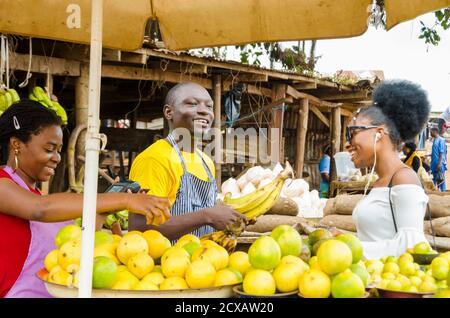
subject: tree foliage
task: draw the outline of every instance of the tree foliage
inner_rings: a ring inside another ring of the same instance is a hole
[[[426,24],[422,21],[420,21],[421,25],[422,25],[421,30],[421,34],[419,38],[424,40],[426,44],[431,44],[435,46],[439,44],[441,38],[438,33],[443,30],[446,30],[450,28],[450,8],[446,8],[446,9],[435,11],[435,15],[436,19],[433,26],[424,25]]]

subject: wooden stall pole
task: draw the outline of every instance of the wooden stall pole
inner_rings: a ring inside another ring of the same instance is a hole
[[[283,103],[276,108],[271,111],[272,118],[269,126],[268,137],[268,148],[270,153],[271,161],[274,163],[283,161],[284,156],[282,144],[283,138],[283,130],[284,108],[285,104]],[[287,88],[285,84],[276,83],[272,88],[272,102],[286,97],[286,90]],[[273,135],[271,129],[273,128],[278,129],[278,134]]]
[[[89,66],[85,64],[81,64],[80,75],[77,79],[76,77],[75,92],[75,113],[76,125],[86,124],[88,120],[88,107],[89,85]],[[84,131],[80,134],[79,141],[77,144],[76,151],[79,154],[84,154],[85,148],[85,141],[86,131]]]
[[[217,129],[214,141],[215,143],[215,176],[218,189],[222,188],[221,187],[221,179],[222,157],[222,136],[220,132],[221,126],[221,106],[222,84],[222,77],[219,73],[213,76],[213,83],[214,105],[214,118],[215,116],[214,124],[214,128]]]
[[[309,99],[300,99],[300,107],[298,111],[298,117],[296,129],[297,133],[296,156],[296,160],[295,169],[297,178],[302,178],[303,174],[303,170],[305,157],[306,142],[306,138],[308,126],[309,108]]]
[[[340,151],[345,151],[345,145],[347,141],[346,140],[346,129],[352,118],[350,117],[343,117],[343,122],[341,136],[341,140]]]
[[[333,107],[331,114],[332,118],[331,133],[331,155],[332,161],[334,164],[334,155],[338,152],[340,151],[341,137],[341,111],[340,107],[335,107],[334,109]],[[330,181],[333,181],[337,179],[337,177],[335,165],[331,164],[331,176]]]

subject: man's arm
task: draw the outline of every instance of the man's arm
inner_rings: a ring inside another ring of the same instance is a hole
[[[244,218],[246,217],[225,205],[219,204],[212,207],[203,209],[193,212],[187,212],[186,214],[178,216],[173,216],[170,220],[159,226],[147,225],[144,218],[139,215],[129,214],[129,228],[134,230],[143,231],[153,229],[158,231],[166,237],[171,240],[177,239],[185,234],[189,233],[202,226],[209,225],[218,230],[224,230],[228,224],[233,224],[240,218]]]
[[[443,156],[445,152],[445,148],[446,146],[444,141],[442,140],[439,144],[439,149],[438,147],[439,152],[439,156],[436,168],[437,168],[437,171],[440,171],[442,167],[442,162]]]

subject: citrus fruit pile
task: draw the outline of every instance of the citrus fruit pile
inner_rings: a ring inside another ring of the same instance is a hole
[[[237,252],[229,255],[225,249],[212,241],[206,240],[202,241],[196,236],[189,234],[183,236],[172,246],[171,242],[159,232],[154,230],[149,230],[145,232],[130,231],[122,237],[101,231],[95,233],[94,261],[92,287],[97,288],[124,290],[175,290],[191,288],[205,288],[217,286],[238,284],[242,282],[242,274],[249,268],[247,253]],[[45,268],[48,272],[45,278],[48,282],[78,287],[78,276],[81,252],[81,228],[76,225],[68,225],[61,229],[55,237],[56,249],[49,252],[44,261]]]
[[[437,254],[431,248],[428,242],[420,242],[398,257],[392,256],[384,257],[379,260],[366,260],[365,263],[370,276],[368,281],[379,288],[394,291],[399,291],[415,293],[436,293],[437,297],[441,297],[444,295],[450,296],[450,291],[448,288],[450,281],[450,252],[444,253],[433,259],[430,265],[420,265],[414,262],[413,253],[418,254]]]

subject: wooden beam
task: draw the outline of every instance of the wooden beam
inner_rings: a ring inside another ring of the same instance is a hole
[[[354,113],[351,111],[342,107],[341,108],[341,115],[347,117],[352,117]]]
[[[105,61],[120,62],[121,60],[121,51],[112,49],[103,48],[102,53],[102,60]]]
[[[272,97],[272,90],[268,88],[264,87],[257,86],[249,84],[245,84],[244,92],[255,95],[264,96],[270,98]],[[223,81],[223,91],[225,92],[230,90],[231,88],[232,81],[227,80],[229,81]]]
[[[334,103],[332,103],[322,100],[319,98],[315,96],[302,92],[300,92],[291,86],[287,85],[286,93],[291,96],[297,99],[307,99],[311,101],[309,102],[315,103],[321,106],[333,107],[337,107],[338,105]]]
[[[174,61],[166,60],[159,61],[153,61],[149,62],[152,69],[158,69],[186,74],[207,74],[207,66],[198,64],[186,63]]]
[[[246,73],[242,73],[237,76],[237,77],[240,82],[267,82],[269,77],[267,74],[258,74]]]
[[[298,90],[302,90],[317,89],[317,83],[300,83],[298,84],[294,84],[293,87]]]
[[[300,102],[300,107],[298,112],[297,131],[296,157],[296,161],[295,168],[297,178],[302,178],[303,174],[303,169],[305,157],[306,143],[306,137],[308,126],[309,107],[309,103],[308,99],[301,99]]]
[[[272,162],[284,162],[284,156],[282,144],[283,140],[283,129],[284,109],[284,105],[283,103],[279,109],[272,109],[272,118],[269,127],[268,137],[269,143],[269,149],[270,155]],[[286,84],[275,83],[272,89],[272,100],[276,100],[280,99],[285,98],[286,94]],[[278,135],[273,136],[271,127],[277,129]],[[278,149],[278,151],[275,150]]]
[[[221,126],[221,112],[222,78],[220,74],[213,75],[214,109],[214,118],[215,116],[214,124],[214,128],[220,132]],[[215,141],[214,139],[215,147],[215,175],[217,186],[220,193],[221,183],[221,175],[222,153],[222,140],[221,135],[215,135]]]
[[[128,63],[136,64],[140,64],[144,65],[147,63],[148,57],[147,55],[138,53],[121,51],[121,62]]]
[[[369,94],[367,90],[362,90],[364,91],[360,91],[351,93],[344,93],[334,94],[322,95],[319,97],[323,100],[350,100],[367,99]]]
[[[317,83],[318,85],[338,89],[342,91],[351,91],[353,87],[337,83],[330,80],[320,79],[297,74],[279,71],[262,69],[254,66],[247,66],[242,64],[210,60],[205,61],[204,58],[197,57],[184,54],[168,53],[162,50],[158,50],[142,48],[134,52],[142,52],[144,51],[150,56],[166,58],[173,60],[182,61],[206,65],[210,67],[214,67],[243,72],[258,74],[266,74],[270,77],[280,79],[308,83]]]
[[[80,62],[76,61],[59,58],[38,56],[39,55],[33,55],[32,58],[30,71],[33,73],[42,73],[47,74],[49,69],[51,75],[64,76],[80,76]],[[26,71],[28,70],[29,60],[30,59],[28,54],[20,54],[16,53],[10,55],[10,68],[14,70]]]
[[[330,127],[330,122],[328,118],[324,115],[323,114],[318,108],[312,105],[309,105],[309,109],[324,123],[327,127]]]
[[[254,119],[255,116],[263,113],[263,112],[271,110],[273,107],[278,106],[279,106],[284,103],[288,103],[290,100],[286,98],[282,98],[282,99],[277,100],[266,105],[253,112],[252,114],[248,115],[247,115],[236,120],[234,123],[235,124],[239,122],[243,122],[245,120],[252,118]],[[225,126],[225,125],[224,123],[222,126],[222,130]]]
[[[123,79],[132,80],[140,80],[159,81],[163,81],[173,83],[181,83],[179,82],[189,81],[197,83],[208,89],[212,89],[212,81],[208,79],[203,78],[184,74],[167,71],[164,71],[160,69],[151,69],[141,68],[126,66],[104,65],[102,67],[102,77]]]

